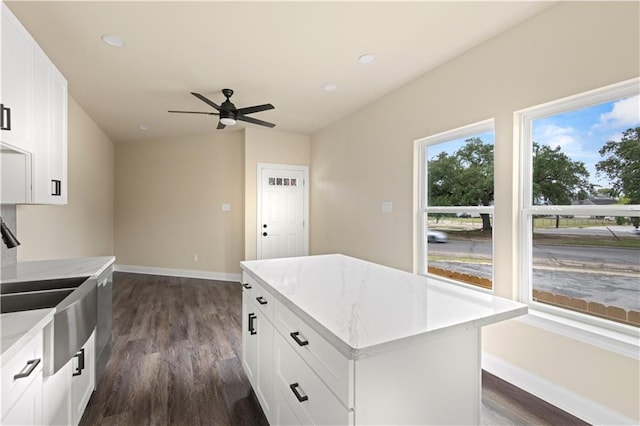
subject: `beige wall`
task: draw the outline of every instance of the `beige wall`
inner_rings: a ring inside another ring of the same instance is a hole
[[[118,264],[225,273],[239,273],[243,253],[244,183],[242,132],[220,132],[209,135],[119,144],[116,145],[116,218],[115,245]],[[223,202],[231,205],[231,211],[222,211]],[[198,255],[198,262],[194,261],[194,255]]]
[[[256,241],[257,237],[257,213],[256,198],[257,176],[257,166],[258,162],[308,166],[310,162],[310,137],[306,135],[286,133],[272,130],[266,130],[254,128],[246,128],[244,132],[245,159],[244,163],[245,171],[245,214],[244,218],[245,236],[245,243],[244,260],[254,260],[257,255]]]
[[[456,58],[312,136],[311,167],[311,253],[340,252],[407,270],[413,269],[414,179],[414,140],[493,117],[496,123],[495,153],[496,167],[494,274],[497,295],[510,296],[516,293],[518,276],[517,201],[518,152],[513,136],[513,113],[517,110],[638,76],[640,60],[639,4],[635,2],[622,3],[568,2],[556,6]],[[501,326],[488,328],[483,334],[485,351],[633,419],[640,420],[638,401],[640,397],[638,361],[511,320]],[[381,214],[382,201],[393,201],[393,213]]]
[[[113,238],[114,218],[114,147],[111,141],[77,103],[69,96],[68,110],[68,204],[64,206],[24,205],[17,206],[17,220],[21,245],[18,249],[18,261],[112,255],[114,254]]]

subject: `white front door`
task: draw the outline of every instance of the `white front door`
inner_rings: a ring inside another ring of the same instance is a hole
[[[258,163],[258,188],[257,259],[264,259],[308,255],[308,235],[307,231],[308,209],[308,193],[306,183],[308,179],[308,168],[304,166],[281,165]]]

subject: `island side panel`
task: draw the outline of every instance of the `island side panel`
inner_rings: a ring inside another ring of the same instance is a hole
[[[390,424],[472,425],[479,423],[481,394],[480,329],[474,328],[456,333],[428,339],[411,346],[356,361],[355,366],[355,425]]]

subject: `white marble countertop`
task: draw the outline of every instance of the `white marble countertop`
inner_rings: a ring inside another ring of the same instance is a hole
[[[18,282],[62,278],[98,276],[115,262],[115,257],[110,256],[70,259],[65,259],[19,262],[17,264],[2,268],[0,284],[7,282]],[[42,309],[38,310],[0,314],[0,356],[2,365],[16,353],[40,330],[52,320],[54,313],[54,309]]]
[[[14,265],[3,267],[0,273],[0,283],[9,282],[16,282],[48,279],[97,276],[115,262],[115,256],[103,256],[101,257],[94,257],[67,259],[60,259],[18,262]]]
[[[416,339],[424,339],[447,333],[479,327],[526,314],[527,305],[428,277],[409,273],[342,255],[336,254],[291,258],[249,261],[241,262],[242,269],[252,276],[284,304],[312,326],[346,356],[357,359],[410,344]]]
[[[41,330],[53,319],[54,309],[43,309],[3,314],[0,317],[0,331],[1,335],[0,350],[0,364],[3,368],[5,363],[11,359],[17,353]]]

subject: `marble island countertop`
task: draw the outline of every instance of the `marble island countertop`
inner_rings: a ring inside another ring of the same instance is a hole
[[[263,285],[286,306],[315,327],[316,331],[333,343],[340,352],[354,360],[409,344],[415,339],[431,338],[443,333],[449,333],[479,327],[526,314],[528,306],[511,300],[444,282],[437,279],[409,273],[342,255],[337,254],[291,258],[249,261],[241,262],[242,269]]]
[[[19,282],[64,278],[98,276],[115,262],[115,257],[111,256],[21,262],[14,265],[3,267],[0,276],[0,283]],[[0,314],[0,365],[4,365],[15,354],[36,334],[53,319],[55,308]]]

